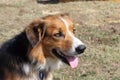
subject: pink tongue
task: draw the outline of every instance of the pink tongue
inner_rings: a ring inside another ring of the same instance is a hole
[[[69,63],[71,67],[72,68],[76,68],[78,64],[78,58],[73,56],[71,57],[66,57],[66,58]]]

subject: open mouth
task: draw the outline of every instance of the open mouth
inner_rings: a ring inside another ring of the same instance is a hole
[[[54,49],[53,48],[52,53],[63,62],[69,65],[70,66],[72,67],[70,68],[76,68],[78,64],[78,58],[75,56],[69,56],[65,55],[60,51],[56,49]]]

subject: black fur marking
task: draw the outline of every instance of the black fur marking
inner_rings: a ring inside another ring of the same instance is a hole
[[[22,33],[16,36],[8,41],[5,42],[0,48],[0,75],[3,75],[4,75],[3,70],[3,69],[7,69],[11,72],[13,72],[22,74],[25,73],[21,70],[24,63],[28,63],[30,62],[27,56],[28,46],[29,46],[29,42],[28,40],[25,32],[22,32]],[[0,79],[2,79],[1,76],[0,77]]]
[[[69,65],[69,63],[66,58],[66,57],[62,52],[57,50],[58,49],[54,49],[53,48],[52,53],[57,57],[63,62]]]

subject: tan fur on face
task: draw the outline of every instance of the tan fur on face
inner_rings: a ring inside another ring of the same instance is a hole
[[[65,24],[60,20],[60,17],[64,18],[65,20],[69,22],[70,26],[69,29],[72,33],[74,26],[73,28],[73,24],[72,21],[67,17],[69,16],[63,15],[59,16],[51,16],[47,18],[45,18],[48,22],[46,24],[47,29],[46,30],[46,35],[42,43],[43,43],[43,50],[46,58],[47,57],[54,57],[54,56],[51,52],[52,49],[54,48],[58,48],[59,50],[67,53],[67,51],[71,48],[72,44],[72,40],[70,36],[67,31]],[[64,37],[55,37],[54,34],[59,33],[59,31],[63,32],[61,33],[64,34]]]
[[[75,47],[77,46],[74,46],[75,42],[74,37],[74,28],[72,20],[69,18],[67,14],[60,14],[58,15],[53,15],[44,17],[34,21],[25,29],[27,36],[28,39],[31,44],[29,48],[28,54],[31,60],[35,61],[33,62],[39,62],[37,63],[44,64],[45,62],[44,62],[46,59],[45,69],[46,70],[45,79],[46,80],[52,80],[52,76],[51,71],[55,69],[60,67],[61,63],[61,61],[51,52],[55,49],[62,52],[62,53],[66,55],[71,55],[69,54],[74,53],[73,46]],[[69,52],[70,50],[71,52],[71,53]]]
[[[40,78],[38,73],[41,71],[44,73],[45,77],[44,77],[45,79],[43,80],[52,80],[52,71],[55,69],[60,68],[61,63],[64,58],[64,56],[62,54],[66,54],[66,60],[70,55],[72,52],[74,55],[76,47],[80,44],[78,44],[79,40],[74,37],[73,32],[74,27],[72,22],[66,14],[60,14],[58,15],[53,15],[45,17],[32,21],[25,29],[25,30],[18,35],[11,39],[7,42],[5,42],[1,48],[0,58],[1,62],[0,69],[0,80],[39,80]],[[58,51],[57,55],[59,55],[60,54],[59,51],[61,52],[61,58],[63,56],[63,58],[59,59],[60,56],[56,56],[54,51]],[[77,43],[77,44],[75,43],[76,41]],[[44,72],[45,70],[45,74]]]
[[[42,43],[41,42],[44,34],[44,30],[45,28],[43,25],[44,23],[45,22],[40,19],[37,20],[33,21],[28,27],[27,26],[25,30],[28,38],[28,39],[31,44],[29,48],[28,54],[30,58],[33,62],[37,62],[41,64],[45,64],[45,59],[42,47]]]
[[[32,50],[29,55],[30,55],[30,57],[34,58],[36,61],[42,63],[40,64],[44,64],[44,58],[45,60],[44,55],[42,48],[42,46],[43,45],[39,44],[35,46]]]
[[[30,57],[31,58],[36,60],[34,61],[37,61],[43,64],[43,63],[45,59],[45,57],[48,58],[48,57],[51,58],[56,58],[52,53],[52,49],[58,49],[63,52],[66,53],[67,53],[67,51],[71,49],[73,42],[72,44],[72,40],[70,34],[66,31],[69,30],[73,35],[73,31],[74,27],[71,19],[65,14],[60,14],[62,15],[57,15],[44,17],[39,20],[36,20],[31,23],[26,29],[26,33],[30,42],[31,42],[33,48],[31,49],[29,53]],[[66,20],[69,24],[69,28],[67,29],[66,25],[64,23],[60,18],[62,18]],[[63,37],[59,37],[53,36],[58,33],[59,33],[60,31],[63,35]],[[34,30],[35,28],[37,32],[34,32]]]

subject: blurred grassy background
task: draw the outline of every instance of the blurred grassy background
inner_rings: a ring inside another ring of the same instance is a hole
[[[76,69],[72,69],[65,65],[63,65],[63,68],[59,70],[56,70],[54,74],[55,76],[54,80],[120,80],[120,4],[119,2],[101,1],[82,1],[63,3],[53,4],[49,3],[43,4],[44,3],[39,3],[38,4],[36,0],[1,0],[0,3],[0,41],[1,43],[19,33],[30,23],[33,19],[41,17],[46,15],[60,13],[69,13],[74,22],[77,29],[76,36],[82,40],[87,46],[85,53],[79,56],[79,65]]]

